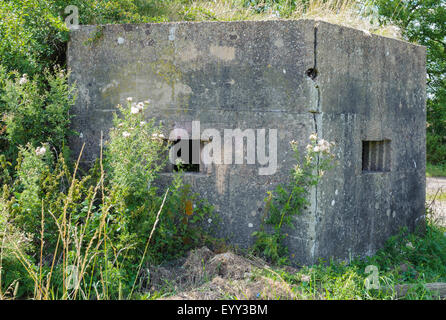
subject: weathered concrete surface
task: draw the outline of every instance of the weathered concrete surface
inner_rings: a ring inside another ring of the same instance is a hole
[[[202,132],[205,128],[226,129],[278,129],[278,169],[274,175],[258,176],[259,165],[212,165],[198,173],[188,174],[187,178],[195,190],[210,201],[223,218],[223,233],[235,244],[245,247],[253,243],[251,233],[259,228],[264,207],[265,193],[287,179],[294,162],[289,145],[290,140],[300,141],[303,150],[311,133],[316,131],[320,137],[336,142],[336,152],[340,165],[327,174],[322,184],[313,191],[310,211],[296,218],[296,229],[289,232],[288,241],[293,260],[297,263],[313,263],[319,258],[345,259],[351,256],[373,254],[387,238],[404,225],[413,230],[423,217],[425,193],[425,49],[412,44],[368,34],[352,29],[310,20],[287,21],[170,23],[129,25],[83,26],[80,30],[72,32],[68,50],[68,64],[72,71],[71,80],[77,83],[80,93],[75,108],[74,130],[82,133],[82,138],[72,138],[71,145],[76,153],[84,141],[86,160],[91,161],[98,155],[101,129],[106,133],[110,126],[114,107],[130,96],[140,101],[152,99],[152,107],[144,111],[147,118],[154,117],[163,123],[167,134],[172,128],[181,127],[190,131],[191,121],[200,120]],[[390,140],[391,169],[387,172],[362,172],[362,145],[363,141]],[[99,31],[101,35],[95,42],[87,41]],[[164,174],[162,179],[169,179],[169,174]]]

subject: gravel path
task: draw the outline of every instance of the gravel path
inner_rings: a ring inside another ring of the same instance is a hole
[[[427,195],[437,195],[437,197],[442,193],[446,193],[446,177],[435,177],[429,178],[429,176],[426,180],[426,191]],[[428,203],[435,212],[435,216],[441,224],[446,226],[446,200],[441,201],[437,200],[427,200]]]

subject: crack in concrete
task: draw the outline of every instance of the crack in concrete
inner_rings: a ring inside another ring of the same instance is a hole
[[[311,78],[312,81],[317,94],[315,106],[317,110],[310,111],[313,115],[314,126],[315,132],[319,139],[320,129],[321,126],[317,126],[320,120],[321,112],[320,107],[321,99],[321,95],[318,81],[317,80],[318,72],[317,67],[317,63],[318,29],[318,24],[315,24],[314,29],[313,54],[313,67],[307,71],[307,75]],[[314,187],[312,194],[313,202],[313,220],[310,231],[311,235],[310,238],[312,243],[311,245],[310,252],[313,260],[315,255],[316,245],[317,242],[316,237],[316,229],[318,206],[318,192],[319,192],[317,184]],[[319,163],[319,155],[317,155],[316,162],[316,173],[318,173]]]

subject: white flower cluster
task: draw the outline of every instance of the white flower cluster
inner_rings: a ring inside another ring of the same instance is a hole
[[[139,104],[133,104],[131,107],[131,113],[133,114],[137,114],[143,110],[144,106],[145,105],[141,102],[137,103]]]
[[[175,164],[178,166],[182,165],[183,163],[184,165],[184,161],[180,158],[178,158],[175,160]]]
[[[21,85],[23,85],[28,82],[27,74],[22,74],[24,75],[20,78],[19,83]]]
[[[152,135],[152,139],[156,139],[163,140],[165,139],[165,136],[161,133],[153,133]]]
[[[309,136],[311,142],[312,140],[312,144],[308,144],[306,148],[308,152],[313,152],[318,153],[320,152],[325,153],[329,153],[331,148],[336,144],[333,142],[329,142],[326,140],[322,139],[318,139],[317,134],[314,133]],[[316,145],[313,144],[317,143],[316,144]]]
[[[129,132],[125,131],[122,133],[122,134],[124,138],[128,138],[131,134]]]
[[[45,154],[46,153],[46,149],[43,145],[42,147],[37,147],[35,151],[37,156],[41,156]]]
[[[325,153],[329,153],[331,148],[336,144],[333,142],[329,142],[323,139],[318,139],[317,135],[318,134],[314,133],[309,136],[311,143],[306,146],[307,153],[308,152],[313,152],[318,153],[320,152]],[[296,146],[298,145],[298,141],[293,140],[289,142],[291,143],[289,144]]]
[[[133,103],[132,102],[131,109],[131,113],[133,114],[137,114],[141,112],[144,108],[144,104],[148,104],[147,105],[151,102],[148,100],[147,100],[143,102]],[[129,97],[125,100],[130,103],[134,100],[133,99],[132,97]]]

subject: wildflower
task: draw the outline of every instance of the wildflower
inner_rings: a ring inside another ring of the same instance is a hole
[[[311,141],[316,141],[317,139],[317,135],[318,134],[314,133],[310,135],[309,138]]]
[[[293,145],[297,145],[298,144],[297,141],[293,140],[289,142],[291,143],[289,144]]]
[[[406,247],[410,249],[414,249],[414,247],[412,243],[410,242],[409,241],[406,245]]]
[[[136,114],[140,112],[141,110],[137,107],[133,107],[132,105],[131,109],[131,113],[134,114]]]
[[[330,146],[329,142],[323,139],[322,139],[318,141],[318,146],[320,151],[323,152],[329,152]]]
[[[313,146],[310,144],[309,143],[306,147],[306,150],[309,152],[313,151]]]
[[[144,104],[150,104],[150,101],[148,100],[146,100],[145,99]]]
[[[130,136],[130,133],[126,131],[125,130],[122,134],[124,138],[126,138]]]
[[[144,103],[140,102],[135,106],[141,111],[142,111],[144,107]]]
[[[210,217],[208,220],[209,225],[211,222],[212,224],[212,219]]]
[[[143,126],[148,122],[144,121],[141,121],[140,124],[142,126]]]
[[[27,75],[28,74],[22,74],[24,75],[20,78],[19,83],[21,85],[22,85],[28,82]]]
[[[36,155],[39,156],[44,155],[46,153],[46,149],[43,145],[42,147],[37,147],[35,153],[36,151]]]
[[[160,139],[161,140],[165,138],[166,137],[162,134],[154,133],[153,135],[152,133],[152,138],[156,139]]]
[[[128,97],[126,100],[129,102],[132,102],[133,100],[133,98],[132,97]]]
[[[319,146],[315,146],[313,150],[313,151],[317,153],[320,152],[320,147]]]
[[[123,123],[119,123],[118,126],[118,127],[122,127],[123,125]]]
[[[311,276],[307,275],[301,275],[301,281],[304,282],[310,282],[311,278]]]

